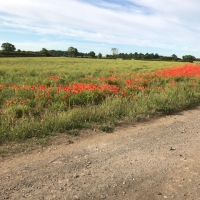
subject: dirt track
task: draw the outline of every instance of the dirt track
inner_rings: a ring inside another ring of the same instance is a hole
[[[134,126],[124,127],[117,128],[113,133],[90,133],[89,136],[77,141],[73,144],[63,143],[59,145],[50,146],[41,152],[37,151],[28,155],[20,155],[1,161],[0,168],[0,199],[34,199],[56,200],[60,199],[73,200],[77,199],[84,200],[97,199],[122,200],[152,200],[157,199],[196,200],[200,199],[200,107],[197,110],[187,111],[174,115],[165,117],[152,121]]]

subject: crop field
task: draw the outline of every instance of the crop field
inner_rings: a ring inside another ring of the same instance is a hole
[[[121,120],[137,121],[145,118],[162,114],[166,114],[195,106],[200,104],[200,65],[188,63],[124,60],[85,59],[64,58],[0,58],[0,144],[10,141],[22,140],[34,137],[40,138],[59,133],[64,133],[73,135],[77,135],[80,128],[99,128],[102,130],[107,131]]]

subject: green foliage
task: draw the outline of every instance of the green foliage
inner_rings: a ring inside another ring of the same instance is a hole
[[[174,54],[171,56],[175,62],[176,61],[178,60],[178,56]]]
[[[100,52],[98,55],[99,60],[100,59],[102,58],[102,54]]]
[[[2,50],[5,52],[14,52],[16,50],[15,46],[10,43],[3,43],[1,46]]]
[[[196,58],[194,56],[190,55],[186,55],[182,57],[183,61],[186,62],[192,62],[196,60]]]
[[[68,131],[68,134],[76,137],[77,136],[79,136],[79,130],[77,129],[72,129]]]
[[[120,51],[116,48],[111,48],[111,50],[113,58],[116,58],[119,52]]]
[[[109,126],[100,126],[100,128],[99,129],[104,132],[111,133],[113,130],[114,129]]]
[[[73,47],[69,47],[67,51],[68,52],[68,56],[71,57],[76,57],[78,53],[78,50],[77,49]]]
[[[41,48],[43,49],[39,52],[42,54],[47,55],[45,56],[50,56],[50,55],[49,51],[45,48]]]
[[[20,51],[10,52],[2,51],[1,53],[0,51],[0,56],[5,57],[45,57],[46,55],[39,52],[21,52],[23,51],[19,52]]]
[[[90,51],[89,53],[89,57],[90,55],[93,59],[95,56],[95,52],[94,51]]]

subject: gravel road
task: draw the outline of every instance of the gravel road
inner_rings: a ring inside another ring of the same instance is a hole
[[[158,200],[163,199],[186,200],[196,200],[200,199],[200,106],[194,110],[185,111],[174,115],[164,117],[146,122],[133,125],[117,127],[113,133],[105,133],[85,130],[85,136],[71,144],[63,141],[61,144],[48,146],[42,151],[35,151],[29,154],[21,154],[9,157],[1,161],[0,166],[0,200],[9,199],[16,200],[20,199],[47,200],[88,200],[93,199],[97,200],[101,199],[116,200]]]

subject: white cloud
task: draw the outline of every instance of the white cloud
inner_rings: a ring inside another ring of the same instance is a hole
[[[82,45],[84,41],[99,42],[103,44],[128,45],[177,50],[200,51],[199,33],[200,29],[199,23],[200,14],[198,10],[200,6],[200,1],[196,0],[186,0],[178,1],[170,0],[166,1],[154,0],[129,0],[126,2],[137,4],[137,6],[123,7],[123,5],[118,5],[103,1],[99,1],[93,5],[83,1],[77,0],[42,0],[22,0],[18,1],[14,0],[1,0],[0,13],[0,23],[4,26],[0,27],[1,29],[5,27],[12,29],[24,30],[33,34],[37,34],[46,37],[46,35],[59,36],[65,38],[65,41],[75,39],[82,40]]]

